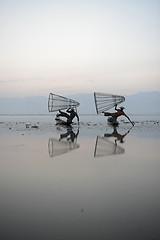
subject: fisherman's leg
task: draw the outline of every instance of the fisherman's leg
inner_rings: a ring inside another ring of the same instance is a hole
[[[113,116],[112,115],[113,121],[114,122],[118,121],[117,120],[117,118]]]
[[[68,120],[70,116],[66,113],[61,111],[62,110],[59,110],[60,114],[58,114],[58,116],[65,117],[66,117]]]
[[[112,116],[112,114],[108,112],[104,112],[104,116]]]
[[[68,132],[60,135],[60,139],[58,140],[64,139],[62,138],[67,138],[70,133]]]

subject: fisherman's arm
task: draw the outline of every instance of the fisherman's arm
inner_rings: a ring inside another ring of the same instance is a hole
[[[117,104],[115,104],[115,110],[117,110]]]
[[[71,111],[71,109],[69,107],[66,112],[70,113]]]

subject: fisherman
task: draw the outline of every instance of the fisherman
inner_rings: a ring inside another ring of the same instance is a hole
[[[57,114],[57,117],[66,117],[67,119],[66,125],[67,124],[68,125],[72,124],[72,119],[73,121],[74,117],[77,117],[78,122],[79,122],[79,118],[78,114],[74,111],[74,108],[68,108],[66,112],[64,112],[60,110],[59,111],[60,114]]]
[[[121,108],[117,109],[117,105],[115,105],[115,110],[118,111],[114,113],[104,112],[103,111],[105,117],[106,116],[111,116],[111,120],[109,117],[109,121],[114,125],[114,124],[118,124],[117,118],[121,116],[125,116],[130,122],[134,127],[134,124],[130,119],[124,112],[123,110],[126,108],[122,107],[119,107]]]

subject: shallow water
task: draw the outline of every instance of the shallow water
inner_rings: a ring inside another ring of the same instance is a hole
[[[119,127],[115,129],[108,125],[105,118],[92,116],[82,116],[80,125],[75,125],[71,128],[56,126],[52,117],[0,116],[0,123],[0,186],[1,198],[0,203],[2,239],[8,239],[12,238],[19,239],[121,239],[139,239],[143,240],[152,239],[156,240],[160,239],[159,227],[160,211],[160,157],[160,118],[156,116],[148,117],[131,117],[136,123],[132,129],[129,123],[121,121]]]

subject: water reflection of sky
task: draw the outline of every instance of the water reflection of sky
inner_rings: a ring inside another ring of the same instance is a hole
[[[95,129],[98,126],[88,125],[80,126],[78,135],[73,142],[80,147],[51,158],[48,149],[48,145],[49,139],[55,139],[57,142],[70,143],[70,132],[68,136],[66,128],[55,129],[54,125],[50,125],[47,121],[44,126],[39,120],[39,129],[23,129],[24,124],[20,124],[19,129],[15,123],[10,130],[1,125],[0,146],[1,157],[0,160],[1,168],[0,166],[1,216],[0,222],[4,239],[9,239],[14,236],[18,239],[110,239],[160,239],[159,222],[160,192],[159,188],[160,182],[160,165],[159,154],[160,138],[155,138],[153,133],[150,138],[147,132],[147,127],[139,130],[138,127],[132,128],[128,134],[123,138],[124,142],[117,140],[117,145],[126,151],[122,154],[117,154],[105,155],[98,157],[94,157],[97,136],[115,145],[115,135],[111,136],[114,130],[108,126]],[[130,129],[129,125],[122,124],[117,130],[118,134],[124,135],[126,131]],[[76,134],[78,130],[76,126],[72,131]],[[149,130],[155,132],[155,127]]]

